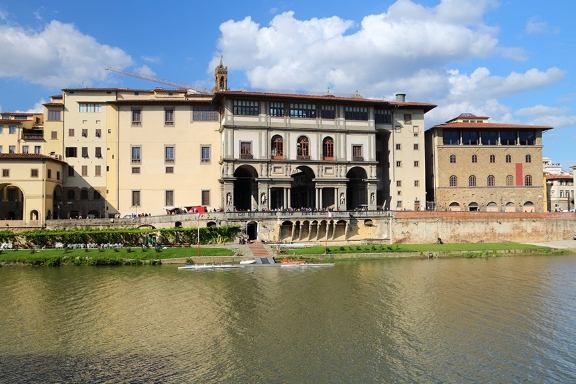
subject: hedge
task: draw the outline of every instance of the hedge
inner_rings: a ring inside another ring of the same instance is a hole
[[[131,228],[128,229],[118,229],[102,230],[96,229],[74,230],[37,230],[14,233],[10,231],[0,231],[0,242],[6,242],[15,243],[22,247],[53,247],[56,243],[71,244],[85,244],[94,243],[98,244],[121,243],[125,246],[141,246],[143,235],[156,234],[158,244],[191,243],[196,245],[197,241],[198,228],[141,229]],[[221,227],[206,227],[200,228],[200,244],[217,243],[219,238],[223,242],[232,242],[241,226],[223,226]]]

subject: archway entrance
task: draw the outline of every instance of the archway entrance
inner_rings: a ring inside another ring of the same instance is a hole
[[[349,179],[347,183],[347,209],[351,210],[359,206],[368,204],[367,189],[367,182],[366,184],[367,175],[366,171],[360,167],[352,167],[348,172],[346,176]]]
[[[256,196],[257,190],[257,184],[256,179],[258,174],[255,168],[249,165],[242,165],[235,170],[234,175],[236,179],[234,182],[234,205],[237,210],[251,210],[253,206],[257,206]]]
[[[469,211],[479,211],[479,207],[477,203],[475,202],[473,202],[468,205]]]
[[[56,185],[54,189],[53,196],[53,207],[52,211],[54,216],[52,217],[55,219],[60,219],[60,210],[62,209],[63,203],[63,193],[62,188],[60,185]]]
[[[516,211],[514,203],[510,202],[508,202],[505,207],[505,212],[514,212]]]
[[[498,212],[498,207],[496,203],[494,202],[489,202],[487,205],[487,212]]]
[[[460,211],[461,209],[460,204],[456,202],[452,202],[449,206],[449,210],[452,211]]]
[[[255,222],[249,222],[247,225],[247,233],[248,239],[253,240],[257,240],[257,228],[258,224]]]
[[[13,220],[23,220],[24,216],[23,210],[24,206],[24,196],[22,190],[18,187],[14,185],[10,184],[4,184],[0,186],[0,218],[4,219]]]
[[[531,201],[527,201],[523,206],[523,211],[526,212],[533,212],[535,211],[535,207],[533,203]]]
[[[291,205],[295,208],[315,208],[315,182],[312,180],[316,177],[313,171],[309,166],[299,166],[291,176],[292,177],[291,190]]]

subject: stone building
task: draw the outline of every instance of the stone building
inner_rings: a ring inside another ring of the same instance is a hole
[[[552,174],[550,173],[545,175],[546,179],[546,186],[548,205],[546,210],[550,212],[561,211],[570,211],[574,209],[574,178],[573,174],[567,172],[563,172],[559,174]]]
[[[434,196],[434,203],[438,210],[455,211],[521,212],[545,211],[542,163],[542,132],[553,128],[544,126],[517,125],[488,123],[489,118],[465,113],[443,124],[437,125],[426,131],[427,188],[429,196]]]

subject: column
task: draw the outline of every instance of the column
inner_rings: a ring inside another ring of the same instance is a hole
[[[283,208],[287,208],[287,188],[284,187],[283,190],[283,199],[282,206]]]
[[[287,208],[290,208],[291,206],[291,187],[287,187],[289,188],[286,188],[287,192]]]
[[[320,208],[319,201],[320,203],[319,194],[319,190],[321,189],[317,188],[315,190],[316,199],[315,200],[315,205],[316,209],[319,209]]]
[[[319,208],[323,208],[323,188],[319,188]]]
[[[338,190],[335,186],[334,189],[334,209],[337,210],[339,206],[338,195]]]

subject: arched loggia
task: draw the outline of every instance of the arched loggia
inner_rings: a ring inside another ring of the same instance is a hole
[[[352,167],[348,172],[346,176],[349,179],[347,183],[347,209],[352,210],[356,207],[363,205],[368,204],[367,187],[366,178],[367,180],[367,173],[363,168],[359,167]]]
[[[237,210],[250,210],[254,207],[257,207],[257,180],[258,174],[255,168],[249,165],[242,165],[235,170],[234,175],[235,179],[234,184],[234,205]]]

